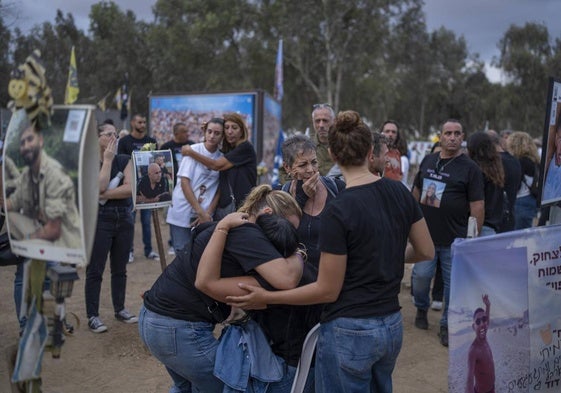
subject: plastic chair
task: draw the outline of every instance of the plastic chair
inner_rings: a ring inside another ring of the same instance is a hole
[[[309,331],[304,341],[301,355],[291,389],[291,393],[302,393],[305,386],[314,352],[318,337],[320,324],[318,323]]]

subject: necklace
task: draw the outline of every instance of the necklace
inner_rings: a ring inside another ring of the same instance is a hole
[[[441,159],[442,159],[439,153],[435,166],[435,171],[437,174],[441,174],[439,173],[444,170],[445,167],[456,159],[460,154],[453,157],[446,162],[441,166],[440,167]]]

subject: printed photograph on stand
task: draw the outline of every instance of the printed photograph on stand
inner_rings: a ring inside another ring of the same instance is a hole
[[[171,206],[171,199],[174,183],[174,170],[171,150],[145,150],[145,151],[133,151],[133,170],[134,174],[133,195],[137,196],[133,199],[135,209],[149,209],[167,206]]]

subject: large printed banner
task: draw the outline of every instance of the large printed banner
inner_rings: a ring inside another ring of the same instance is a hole
[[[561,225],[528,229],[476,239],[457,239],[452,247],[453,256],[449,316],[449,392],[561,392]]]

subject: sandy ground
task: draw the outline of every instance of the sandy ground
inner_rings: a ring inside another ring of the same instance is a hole
[[[80,280],[76,282],[72,297],[67,300],[67,310],[76,314],[80,320],[80,325],[72,336],[67,337],[60,359],[53,359],[48,351],[44,354],[42,376],[44,393],[118,393],[128,392],[143,393],[168,392],[171,381],[162,365],[151,356],[140,341],[136,324],[130,326],[114,319],[110,296],[109,271],[107,266],[102,288],[100,316],[108,328],[108,332],[101,334],[91,333],[87,327],[84,300],[84,270],[79,271]],[[394,393],[422,392],[433,393],[447,392],[448,351],[439,344],[437,334],[440,312],[429,311],[429,331],[421,331],[413,326],[415,311],[408,290],[404,285],[400,298],[404,320],[404,343],[394,374]],[[12,295],[15,267],[1,267],[0,272],[0,377],[0,393],[10,393],[7,357],[10,350],[18,341],[18,328]],[[141,294],[150,287],[161,271],[160,263],[143,258],[140,225],[137,221],[135,239],[135,262],[128,265],[128,278],[126,307],[136,314],[141,306]],[[166,224],[161,220],[162,235],[166,243],[169,233]],[[153,247],[158,250],[154,236]],[[165,255],[169,264],[171,256]]]

